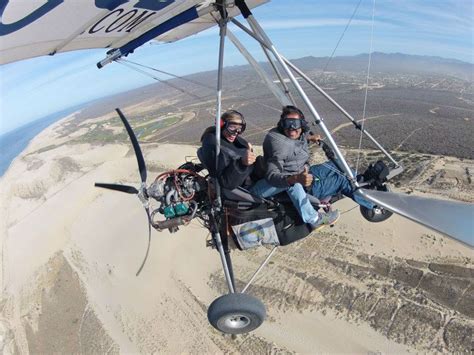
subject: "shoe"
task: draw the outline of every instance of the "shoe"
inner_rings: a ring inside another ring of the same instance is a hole
[[[312,231],[316,231],[321,229],[328,225],[332,226],[336,223],[340,216],[340,214],[338,210],[334,210],[336,211],[330,211],[325,213],[319,212],[318,213],[318,219],[315,223],[311,223],[309,224]]]
[[[364,175],[362,174],[358,174],[356,177],[356,181],[359,183],[363,183],[365,182]]]

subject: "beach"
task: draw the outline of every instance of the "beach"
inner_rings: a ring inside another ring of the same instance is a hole
[[[73,118],[65,118],[41,132],[15,160],[0,181],[2,262],[1,345],[4,353],[223,353],[364,353],[469,352],[473,325],[473,254],[471,248],[395,215],[384,223],[372,224],[363,219],[354,202],[344,198],[335,205],[343,214],[335,226],[278,250],[269,265],[248,291],[261,299],[267,308],[267,319],[261,327],[249,334],[232,337],[220,333],[207,322],[207,307],[217,297],[227,292],[219,257],[216,250],[206,247],[207,230],[194,222],[175,233],[152,231],[151,248],[147,263],[139,276],[135,275],[144,257],[147,245],[147,218],[142,206],[135,196],[94,188],[94,182],[121,183],[138,187],[139,178],[136,159],[129,143],[114,144],[68,143],[73,137],[63,135],[62,128]],[[178,167],[189,156],[196,156],[196,146],[146,142],[141,148],[150,167],[149,182],[160,172]],[[237,285],[244,286],[270,250],[263,247],[245,252],[232,252]],[[73,138],[87,134],[100,119],[83,121]],[[463,200],[474,201],[472,189],[457,191]],[[457,169],[474,163],[466,159],[461,163],[445,160]],[[436,190],[412,192],[419,195],[436,196]]]

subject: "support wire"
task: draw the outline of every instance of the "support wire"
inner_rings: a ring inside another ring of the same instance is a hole
[[[326,70],[336,51],[345,34],[357,11],[360,5],[362,0],[359,0],[359,1],[354,10],[340,37],[339,38],[337,43],[335,47],[327,61],[322,71],[321,76],[323,75]]]
[[[366,110],[368,93],[368,89],[370,76],[371,62],[373,47],[374,20],[375,14],[375,6],[376,0],[373,0],[372,17],[371,32],[370,45],[370,49],[368,59],[368,64],[366,81],[365,96],[364,100],[363,113],[361,123],[361,129],[359,141],[358,152],[355,170],[356,176],[358,172],[361,153],[362,141],[365,122]]]

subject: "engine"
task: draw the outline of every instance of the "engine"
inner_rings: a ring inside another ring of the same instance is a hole
[[[195,217],[207,198],[207,182],[205,178],[198,174],[198,167],[194,164],[188,163],[178,169],[165,172],[159,175],[152,184],[148,187],[147,192],[148,196],[159,203],[158,207],[153,210],[151,214],[151,222],[154,228],[158,230],[162,230],[167,228],[172,232],[177,232],[178,226],[187,224]],[[163,215],[166,219],[161,221],[155,220],[157,213]]]

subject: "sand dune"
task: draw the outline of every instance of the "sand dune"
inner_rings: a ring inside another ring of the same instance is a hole
[[[147,353],[295,352],[302,353],[364,353],[371,352],[394,353],[469,350],[469,330],[473,330],[472,292],[472,249],[396,216],[381,224],[371,224],[363,220],[352,201],[342,200],[336,205],[344,213],[341,222],[331,229],[279,250],[270,264],[249,291],[262,298],[267,307],[268,320],[253,333],[234,338],[220,334],[207,323],[206,308],[225,288],[219,258],[215,251],[205,246],[207,232],[195,222],[174,234],[153,231],[149,260],[139,277],[134,276],[145,254],[147,239],[146,216],[138,200],[132,196],[94,188],[94,182],[120,182],[137,185],[138,177],[135,158],[127,145],[62,145],[45,150],[58,140],[59,123],[39,135],[14,163],[2,179],[0,186],[2,218],[2,313],[0,333],[4,353],[98,352]],[[174,168],[189,155],[195,155],[195,146],[146,144],[143,149],[147,162],[153,162],[155,169]],[[268,251],[264,249],[233,253],[238,285],[247,281]],[[446,275],[457,304],[450,305],[443,297],[444,288],[439,285],[440,295],[432,294],[430,275]],[[448,272],[433,273],[433,265],[450,265]],[[393,303],[396,311],[385,312],[379,306]],[[386,273],[375,265],[387,265]],[[402,323],[414,328],[400,329]],[[388,326],[382,322],[388,313]],[[376,297],[378,301],[370,304],[371,297]],[[413,313],[402,313],[407,309],[414,309]],[[416,275],[418,284],[411,284]]]

